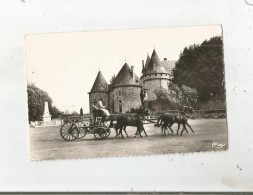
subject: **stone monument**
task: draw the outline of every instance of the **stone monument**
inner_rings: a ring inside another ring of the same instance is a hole
[[[43,121],[44,122],[51,122],[51,116],[49,112],[48,103],[49,102],[45,102],[44,108]]]

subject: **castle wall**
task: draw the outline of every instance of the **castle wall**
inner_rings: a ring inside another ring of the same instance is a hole
[[[157,88],[161,87],[167,90],[168,90],[169,75],[167,74],[151,74],[149,75],[145,75],[143,78],[144,84],[144,88],[147,89],[148,89],[147,94],[147,99],[150,100],[155,100],[156,98],[155,93],[154,95],[154,90]]]
[[[121,112],[120,108],[122,108],[122,113],[125,113],[133,108],[140,108],[142,104],[141,103],[140,96],[141,88],[139,87],[127,86],[123,86],[125,87],[118,87],[114,88],[114,111],[119,112]]]
[[[108,93],[104,92],[96,92],[94,93],[90,93],[89,96],[90,109],[90,113],[91,113],[91,109],[93,104],[95,100],[97,101],[101,100],[104,106],[108,106]]]
[[[113,90],[110,90],[109,92],[108,107],[109,112],[112,113],[114,112],[114,94]]]

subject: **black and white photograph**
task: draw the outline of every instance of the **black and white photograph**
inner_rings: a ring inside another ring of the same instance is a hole
[[[228,149],[228,133],[226,117],[226,95],[225,88],[222,25],[206,25],[204,26],[187,26],[162,28],[98,31],[63,33],[31,34],[25,35],[25,58],[27,73],[27,87],[30,145],[30,160],[43,160],[95,158],[150,155],[178,153],[203,152],[210,151],[214,152]]]

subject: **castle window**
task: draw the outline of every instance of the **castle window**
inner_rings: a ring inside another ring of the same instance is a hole
[[[154,75],[157,76],[157,74]]]
[[[103,101],[103,98],[100,98],[100,101]]]
[[[151,78],[151,73],[150,76]]]
[[[123,109],[121,105],[119,107],[119,112],[122,113],[123,111]]]
[[[119,100],[119,103],[122,104],[122,100]]]
[[[93,103],[96,103],[96,99],[95,100],[94,98]]]
[[[160,75],[163,76],[163,74]]]
[[[122,91],[121,88],[118,92],[118,96],[122,96]]]

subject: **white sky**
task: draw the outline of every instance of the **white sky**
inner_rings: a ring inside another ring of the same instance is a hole
[[[126,60],[129,65],[134,65],[137,76],[141,74],[142,60],[147,58],[147,53],[152,54],[152,50],[155,48],[161,60],[166,57],[169,60],[177,60],[182,50],[186,47],[192,44],[199,44],[205,40],[218,35],[222,35],[222,30],[220,25],[211,25],[207,26],[181,27],[127,30],[100,31],[65,33],[35,34],[25,36],[25,41],[27,73],[27,81],[35,83],[37,87],[47,91],[53,100],[53,104],[61,110],[78,111],[82,107],[85,113],[89,111],[89,101],[88,94],[95,80],[95,78],[100,68],[108,83],[113,74],[117,74]]]

